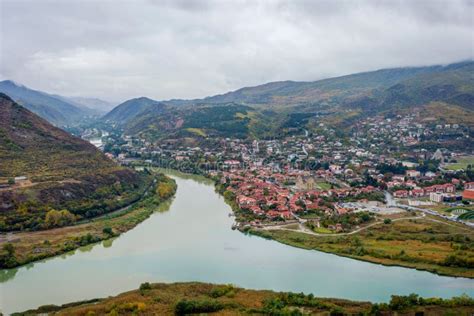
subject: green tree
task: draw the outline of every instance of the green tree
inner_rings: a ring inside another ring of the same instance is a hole
[[[3,249],[6,253],[7,251],[7,255],[13,257],[15,254],[15,250],[14,245],[10,243],[6,243],[3,247]]]

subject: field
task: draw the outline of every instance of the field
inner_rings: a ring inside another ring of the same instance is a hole
[[[186,130],[191,133],[195,134],[199,136],[206,137],[207,135],[202,129],[198,128],[187,128]]]
[[[326,182],[317,182],[317,186],[322,190],[327,190],[331,189],[331,184]]]
[[[163,179],[159,183],[153,192],[127,209],[121,212],[109,214],[82,224],[40,231],[14,233],[0,236],[0,268],[10,268],[67,252],[86,245],[115,237],[131,229],[146,219],[154,212],[161,209],[166,209],[167,204],[166,201],[174,194],[176,187],[174,181],[168,178]]]
[[[474,167],[474,156],[464,156],[466,157],[461,157],[457,158],[457,162],[448,164],[445,167],[445,169],[452,170],[459,170],[461,169],[466,170],[468,165],[470,165]]]
[[[366,302],[355,302],[341,299],[317,298],[310,294],[281,293],[265,290],[249,290],[229,285],[217,285],[201,283],[189,283],[157,284],[143,283],[138,290],[127,292],[114,297],[105,298],[67,304],[62,306],[46,305],[34,310],[24,312],[16,315],[25,315],[48,314],[73,316],[86,315],[182,315],[186,314],[215,315],[364,315],[372,314],[388,315],[471,315],[474,311],[474,300],[466,296],[450,299],[423,299],[414,294],[407,296],[393,296],[389,303],[377,304]]]
[[[340,235],[336,234],[325,236],[318,236],[286,230],[263,230],[254,229],[250,232],[265,238],[272,239],[289,245],[306,249],[313,249],[371,262],[387,265],[395,265],[425,270],[444,275],[468,277],[474,278],[474,231],[463,225],[433,218],[428,216],[423,218],[393,221],[389,224],[380,224],[373,226],[354,234],[348,235]]]

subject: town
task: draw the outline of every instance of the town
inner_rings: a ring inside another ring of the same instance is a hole
[[[110,158],[126,165],[145,164],[205,175],[214,179],[220,191],[234,208],[237,228],[270,226],[289,227],[294,223],[300,223],[299,230],[324,233],[350,232],[377,220],[390,220],[402,214],[425,213],[473,226],[474,210],[474,165],[471,138],[472,128],[459,124],[441,124],[426,118],[422,120],[413,113],[388,118],[380,116],[365,119],[355,124],[349,132],[343,135],[338,131],[321,123],[311,132],[305,129],[289,129],[286,137],[270,139],[255,140],[217,137],[188,137],[172,139],[152,140],[125,135],[120,131],[109,127],[108,131],[88,129],[81,136],[94,140]],[[460,143],[471,144],[461,147]]]

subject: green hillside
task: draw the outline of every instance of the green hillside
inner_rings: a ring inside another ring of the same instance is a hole
[[[157,101],[145,97],[137,98],[125,101],[117,106],[111,111],[104,116],[103,116],[102,120],[111,122],[116,123],[120,125],[125,124],[136,117],[140,115],[147,115],[164,107],[164,105]]]
[[[317,128],[320,123],[326,123],[337,128],[348,128],[354,122],[361,118],[374,115],[391,115],[418,111],[442,122],[469,124],[474,121],[474,62],[464,62],[445,66],[438,66],[386,69],[321,80],[313,82],[298,82],[288,81],[268,83],[260,86],[239,89],[239,90],[198,100],[178,100],[164,101],[165,105],[151,107],[132,100],[126,102],[109,113],[104,119],[110,119],[120,112],[120,116],[114,121],[122,123],[127,134],[139,134],[151,136],[155,138],[170,137],[195,136],[199,137],[212,136],[263,138],[283,135],[295,130],[312,130]]]

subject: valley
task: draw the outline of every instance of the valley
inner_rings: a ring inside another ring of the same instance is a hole
[[[370,301],[374,303],[388,303],[393,295],[408,295],[412,292],[424,297],[436,297],[449,298],[466,294],[472,297],[472,279],[447,277],[412,269],[370,263],[312,250],[301,249],[230,229],[235,219],[229,216],[231,208],[215,190],[213,181],[205,177],[180,173],[172,170],[165,173],[176,181],[177,187],[175,198],[160,205],[150,217],[129,231],[115,238],[55,257],[13,269],[2,270],[0,289],[2,294],[1,309],[6,313],[18,312],[49,304],[61,305],[66,303],[108,296],[135,289],[142,283],[158,280],[162,282],[187,282],[191,280],[221,284],[230,284],[249,289],[270,289],[275,291],[312,293],[317,297],[334,297],[356,301]],[[39,284],[48,284],[48,291],[38,291],[36,287],[27,287],[32,278]],[[173,308],[177,300],[170,300],[169,308]],[[64,273],[68,275],[67,279],[60,278]],[[152,310],[151,303],[143,302]],[[22,295],[16,295],[21,289]]]
[[[197,100],[156,101],[145,96],[125,101],[101,117],[90,115],[68,123],[55,121],[32,106],[34,100],[24,107],[2,93],[0,120],[0,228],[1,290],[7,304],[0,302],[2,311],[12,313],[52,303],[58,304],[104,296],[136,288],[137,284],[154,280],[170,282],[194,280],[217,283],[231,283],[250,289],[266,288],[277,291],[305,291],[319,295],[382,303],[322,303],[314,310],[309,306],[284,305],[279,313],[301,308],[309,313],[336,310],[366,311],[382,307],[390,314],[390,295],[453,296],[472,295],[473,261],[473,213],[474,171],[471,161],[474,116],[471,101],[472,61],[442,66],[390,69],[310,82],[276,82]],[[177,287],[189,285],[171,284],[168,303],[162,305],[143,300],[126,303],[131,312],[147,314],[147,307],[172,313],[178,304]],[[107,281],[86,292],[79,288],[65,292],[63,282],[54,278],[57,269],[65,271],[73,267],[79,272],[72,276],[74,284],[84,284],[100,276]],[[27,292],[19,299],[5,293],[15,293],[31,277],[56,287],[48,293]],[[38,311],[84,313],[91,307],[80,303],[61,307],[43,307]],[[444,311],[450,303],[439,301],[432,304],[416,303],[412,310]],[[267,312],[269,307],[263,301],[241,306],[239,310]],[[370,278],[363,269],[376,275],[368,290],[360,293],[357,284]],[[235,307],[212,301],[225,313],[235,313]],[[93,300],[96,312],[104,313],[101,301]],[[454,310],[470,311],[470,301]],[[15,91],[28,89],[14,83]],[[121,280],[121,274],[128,273],[128,280]],[[247,295],[262,295],[249,289]],[[190,284],[199,288],[213,285]],[[50,124],[61,125],[67,132]]]

